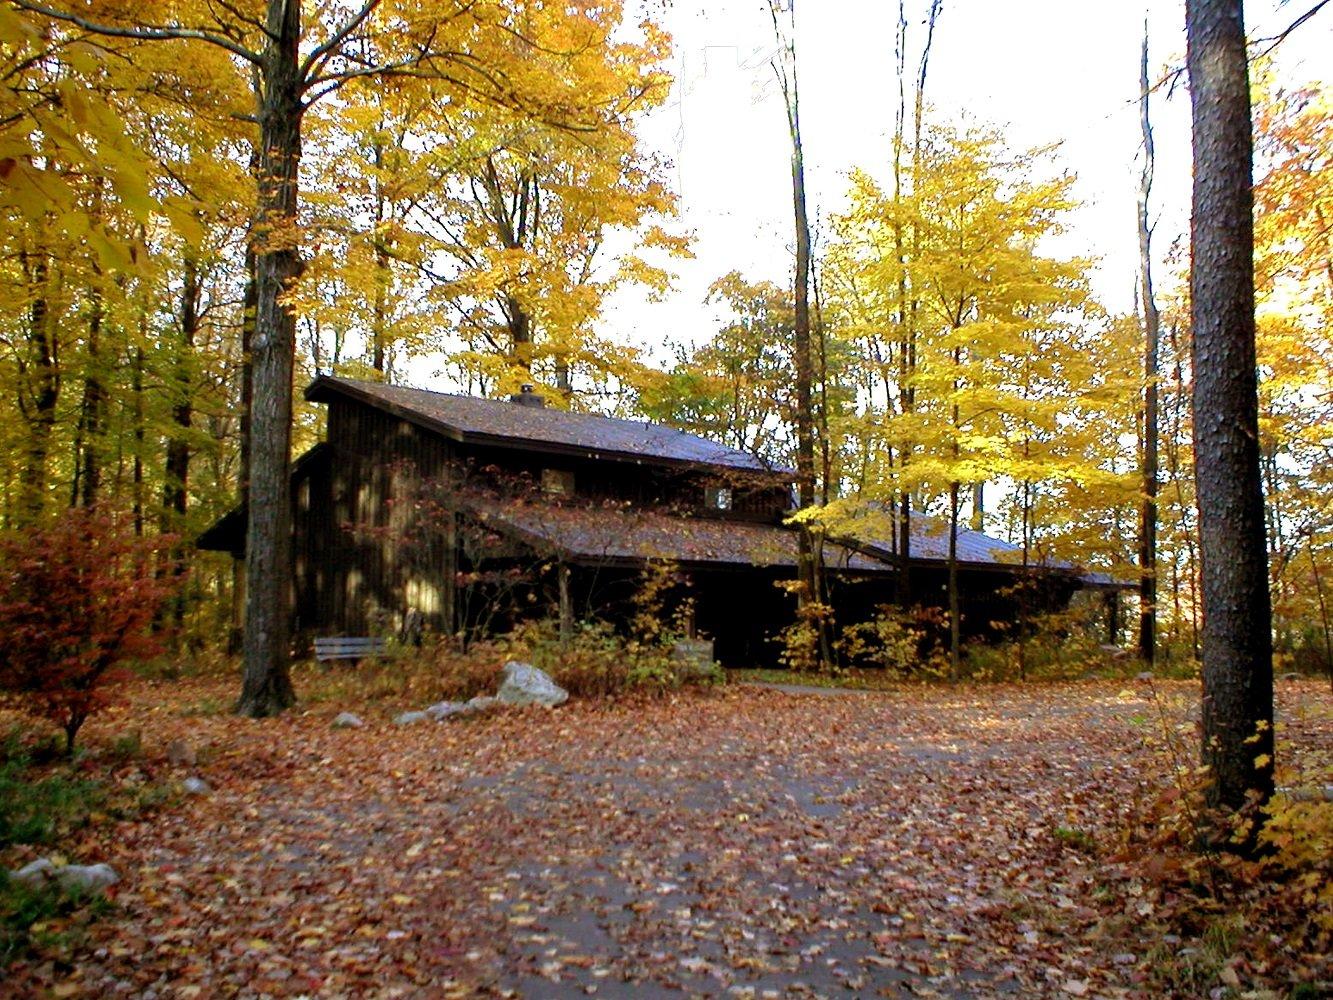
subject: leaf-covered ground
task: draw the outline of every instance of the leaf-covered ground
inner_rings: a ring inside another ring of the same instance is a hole
[[[91,726],[93,740],[141,730],[145,753],[130,781],[202,775],[214,789],[138,820],[96,825],[67,851],[73,861],[108,861],[122,873],[114,910],[71,955],[36,954],[11,969],[1,991],[21,995],[174,997],[393,996],[1138,996],[1207,995],[1214,987],[1316,983],[1330,975],[1326,958],[1276,946],[1262,967],[1207,925],[1172,935],[1173,896],[1116,857],[1128,816],[1162,789],[1160,742],[1197,698],[1197,686],[1114,683],[804,695],[743,686],[663,701],[569,705],[456,723],[393,727],[390,707],[364,709],[365,729],[333,730],[328,722],[345,704],[318,703],[278,720],[244,721],[218,711],[232,693],[230,682],[136,683],[129,704]],[[1283,684],[1279,697],[1301,746],[1333,745],[1326,686]],[[164,749],[172,738],[187,738],[201,753],[197,768],[171,770]]]

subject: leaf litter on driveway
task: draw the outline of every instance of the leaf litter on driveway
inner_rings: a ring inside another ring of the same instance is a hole
[[[14,988],[38,994],[59,979],[65,995],[128,996],[916,997],[1135,996],[1149,942],[1108,936],[1106,916],[1123,908],[1125,876],[1100,860],[1096,845],[1113,846],[1127,809],[1154,785],[1152,753],[1142,745],[1146,692],[1114,683],[912,690],[850,698],[817,698],[735,685],[711,694],[620,704],[572,703],[554,711],[530,710],[459,723],[391,728],[386,717],[361,729],[331,730],[333,711],[321,705],[264,723],[178,711],[196,684],[137,691],[120,724],[149,712],[157,741],[187,738],[204,748],[204,775],[214,791],[155,817],[88,834],[87,852],[125,872],[113,915],[99,923],[67,969],[36,958],[10,970]]]

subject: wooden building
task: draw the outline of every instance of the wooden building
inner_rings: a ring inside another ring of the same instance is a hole
[[[672,598],[690,611],[686,626],[713,640],[722,663],[763,663],[776,655],[772,637],[791,620],[793,601],[777,584],[796,575],[797,533],[782,522],[793,508],[792,471],[768,466],[752,455],[661,425],[550,409],[529,389],[506,400],[492,400],[323,376],[307,388],[307,399],[328,405],[327,439],[293,463],[294,623],[298,636],[384,634],[416,620],[441,633],[495,631],[526,615],[621,617],[647,566],[666,565],[673,575]],[[892,546],[868,534],[824,544],[826,578],[839,621],[863,620],[894,597],[899,561]],[[965,631],[975,633],[1015,613],[1007,593],[1020,571],[1011,545],[977,532],[963,531],[958,542]],[[943,605],[947,539],[925,518],[916,518],[908,577],[917,603]],[[1062,565],[1037,570],[1045,603],[1063,603],[1078,588],[1109,583]],[[238,507],[203,534],[198,545],[244,558],[245,511]]]

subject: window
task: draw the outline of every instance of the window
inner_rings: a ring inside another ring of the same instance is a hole
[[[567,470],[544,468],[541,474],[541,488],[544,493],[569,496],[574,495],[574,472]]]
[[[704,497],[705,508],[729,512],[732,508],[732,492],[729,487],[705,486]]]

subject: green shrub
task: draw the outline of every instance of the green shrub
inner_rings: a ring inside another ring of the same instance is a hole
[[[100,783],[59,773],[34,779],[30,763],[22,756],[0,763],[0,845],[49,843],[65,831],[84,824],[92,814],[102,807],[106,799],[105,790]]]
[[[82,936],[85,925],[111,909],[111,904],[99,895],[91,895],[75,890],[64,889],[54,884],[31,887],[11,879],[7,873],[0,869],[0,970],[35,948],[63,949]]]

